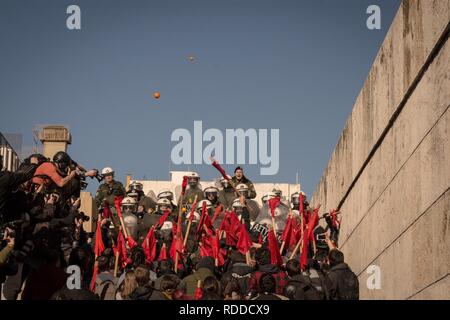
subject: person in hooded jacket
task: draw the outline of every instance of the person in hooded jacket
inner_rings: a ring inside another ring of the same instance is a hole
[[[179,288],[184,291],[185,295],[189,297],[194,297],[195,291],[197,287],[198,281],[204,282],[205,279],[210,276],[215,277],[214,270],[215,272],[215,263],[212,257],[206,256],[208,257],[202,257],[197,263],[195,267],[195,271],[191,274],[183,278]]]
[[[262,275],[266,273],[273,275],[276,284],[275,293],[281,295],[283,294],[285,286],[288,280],[287,274],[276,265],[271,264],[270,252],[266,247],[262,247],[256,251],[256,257],[257,269],[254,273],[250,281],[249,286],[249,292],[252,296],[258,292],[258,283]]]
[[[344,260],[344,254],[337,249],[333,249],[329,251],[328,260],[330,268],[327,275],[330,283],[329,293],[330,291],[330,299],[335,300],[359,300],[359,284],[358,279],[354,272],[350,268]]]
[[[289,300],[288,298],[280,294],[275,293],[276,285],[276,281],[274,277],[271,273],[265,273],[263,274],[262,274],[258,281],[258,292],[256,296],[251,299],[252,300]]]
[[[137,283],[138,287],[127,297],[132,300],[149,300],[154,290],[151,286],[149,282],[150,282],[150,276],[149,269],[145,266],[138,266],[134,271],[135,275],[135,279]]]
[[[234,250],[230,256],[230,264],[227,271],[223,276],[222,279],[232,279],[236,280],[239,285],[241,293],[247,293],[250,287],[250,281],[252,278],[255,270],[254,267],[250,266],[246,263],[246,257],[238,251]],[[221,281],[225,286],[228,281]]]
[[[317,262],[310,260],[308,270],[302,274],[299,261],[292,259],[286,263],[286,268],[289,279],[284,289],[284,295],[292,300],[325,300],[328,298],[328,294],[325,277],[319,269]]]

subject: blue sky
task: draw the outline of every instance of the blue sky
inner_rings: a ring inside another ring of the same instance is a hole
[[[137,178],[168,179],[168,170],[185,170],[188,166],[174,166],[170,160],[170,152],[175,143],[170,141],[171,132],[179,127],[193,131],[194,120],[202,120],[204,128],[280,129],[280,170],[276,176],[259,176],[259,165],[245,166],[246,174],[256,182],[294,182],[298,171],[303,188],[310,195],[320,178],[347,118],[400,3],[396,0],[322,0],[316,1],[234,0],[82,1],[44,0],[38,1],[0,0],[0,132],[23,134],[24,145],[32,145],[32,127],[38,124],[66,124],[70,129],[74,140],[69,150],[73,158],[88,167],[113,166],[122,181],[127,172]],[[70,31],[66,27],[66,7],[75,3],[81,7],[81,30]],[[381,6],[382,30],[369,30],[366,26],[366,8],[373,4]],[[205,179],[215,178],[218,174],[208,165],[190,165]],[[158,101],[151,97],[156,90],[162,93]],[[187,61],[190,55],[195,57],[194,64]],[[231,172],[235,165],[224,166]],[[92,181],[90,190],[97,186]]]

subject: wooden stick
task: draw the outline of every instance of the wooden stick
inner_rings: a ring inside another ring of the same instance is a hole
[[[275,239],[277,235],[276,232],[275,218],[272,216],[272,226],[275,237]]]
[[[182,212],[182,208],[184,197],[184,193],[182,192],[180,196],[179,203],[179,209],[178,218],[178,222],[181,222]],[[180,252],[176,251],[175,259],[174,272],[177,273],[178,271],[178,267],[179,253]],[[177,224],[181,226],[181,223]],[[182,234],[182,229],[180,233]],[[174,240],[175,239],[171,240],[174,241]]]
[[[114,276],[116,279],[118,270],[119,254],[119,250],[117,250],[115,256],[114,271]]]
[[[183,248],[184,246],[185,248],[187,241],[189,235],[192,222],[191,218],[190,220],[189,218],[188,224],[184,238],[183,244]],[[197,201],[197,196],[198,198],[197,194],[194,199],[194,204],[196,207]],[[191,215],[192,213],[192,208],[190,213]],[[195,209],[194,210],[195,212]]]
[[[299,249],[303,242],[303,233],[302,236],[300,240],[299,240],[289,258],[289,260],[293,259],[293,258],[295,255],[298,249]]]
[[[123,216],[120,216],[119,219],[122,229],[124,233],[125,238],[127,239],[128,237],[128,232],[126,228],[125,229],[124,219],[123,221]]]
[[[293,252],[292,251],[290,258],[288,259],[293,259],[294,256],[296,252],[299,248],[302,243],[304,234],[303,236],[304,231],[303,226],[304,226],[303,215],[304,214],[300,214],[300,221],[301,235],[300,239],[296,245]]]
[[[250,253],[248,250],[245,255],[246,257],[246,264],[249,265],[251,264],[251,260]]]
[[[280,252],[280,254],[281,256],[284,249],[286,242],[287,241],[283,241],[281,245]]]

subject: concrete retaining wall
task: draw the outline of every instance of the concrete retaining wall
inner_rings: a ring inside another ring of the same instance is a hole
[[[450,0],[404,0],[379,52],[361,92],[348,119],[342,134],[313,196],[312,204],[322,203],[322,208],[341,208],[343,219],[340,244],[348,262],[360,279],[360,290],[362,299],[427,299],[450,298],[450,103],[450,44],[448,40],[450,16]],[[371,265],[378,265],[381,269],[381,290],[369,290],[366,285],[367,269]]]

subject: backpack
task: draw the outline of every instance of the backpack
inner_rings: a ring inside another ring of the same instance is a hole
[[[301,279],[291,280],[287,283],[285,289],[285,295],[289,297],[294,300],[328,300],[328,293],[325,285],[321,275],[319,273],[319,277],[310,278],[309,276],[305,275],[301,275]]]
[[[116,290],[114,281],[108,279],[103,281],[98,285],[96,287],[95,292],[96,294],[99,298],[99,300],[115,300]]]
[[[357,276],[349,269],[345,269],[340,272],[337,278],[337,295],[340,300],[359,300],[359,284]]]
[[[303,288],[305,296],[305,300],[327,300],[328,298],[327,290],[320,274],[319,273],[317,277],[312,278],[308,276],[304,276],[305,282],[305,287]]]

